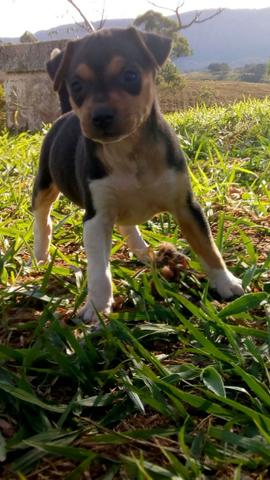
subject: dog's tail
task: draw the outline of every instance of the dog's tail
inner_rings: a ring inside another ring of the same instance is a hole
[[[50,56],[50,60],[47,62],[46,67],[49,75],[52,80],[54,80],[55,75],[60,63],[62,59],[63,53],[59,48],[54,48],[51,53]],[[63,83],[58,93],[61,109],[62,114],[63,114],[72,110],[69,100],[69,95],[65,83]]]

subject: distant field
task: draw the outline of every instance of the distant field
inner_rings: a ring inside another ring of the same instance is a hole
[[[204,105],[208,106],[217,105],[224,105],[244,100],[249,98],[262,99],[270,95],[270,83],[253,83],[234,81],[223,81],[201,78],[202,74],[198,73],[194,73],[184,78],[184,86],[176,87],[159,88],[159,95],[162,113],[171,113],[199,105]],[[0,84],[0,130],[5,121],[4,104],[1,95],[1,82]]]
[[[201,80],[185,79],[185,86],[179,89],[175,88],[167,88],[161,89],[159,93],[160,95],[161,107],[163,112],[172,112],[180,109],[184,109],[198,105],[206,104],[207,106],[217,104],[227,104],[249,98],[254,98],[261,99],[270,95],[270,84],[264,83],[253,83],[233,81]]]

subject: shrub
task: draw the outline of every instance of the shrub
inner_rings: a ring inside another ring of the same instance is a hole
[[[184,81],[180,73],[174,63],[170,60],[168,60],[163,66],[157,76],[157,84],[163,87],[166,86],[178,86],[178,87],[184,84]]]
[[[210,63],[208,66],[208,70],[211,72],[216,73],[225,72],[227,73],[230,69],[229,65],[226,63]]]
[[[242,68],[241,73],[239,78],[241,81],[252,82],[256,83],[265,81],[267,73],[267,65],[262,63],[260,64],[254,64],[246,65]]]
[[[23,35],[20,38],[20,42],[23,43],[34,43],[38,41],[38,39],[30,32],[29,31],[25,31]]]

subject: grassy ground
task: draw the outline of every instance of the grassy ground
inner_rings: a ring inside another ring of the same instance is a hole
[[[107,327],[101,320],[100,331],[91,333],[86,326],[76,323],[76,311],[86,296],[85,258],[82,246],[81,212],[61,198],[54,209],[54,239],[51,264],[41,267],[29,265],[32,254],[32,218],[29,209],[29,200],[42,134],[11,136],[4,134],[0,137],[0,198],[1,208],[0,307],[1,311],[0,350],[0,477],[6,480],[108,479],[221,479],[268,479],[270,459],[270,395],[269,391],[270,303],[269,250],[270,100],[254,101],[224,107],[202,108],[171,115],[168,119],[178,133],[180,142],[189,158],[194,191],[204,206],[219,246],[232,271],[241,277],[250,291],[240,299],[224,303],[211,291],[194,255],[182,239],[172,219],[164,214],[143,225],[144,236],[153,248],[165,240],[173,243],[187,255],[176,281],[168,282],[155,267],[145,268],[130,258],[120,237],[115,233],[113,238],[112,261],[115,295],[115,310]]]

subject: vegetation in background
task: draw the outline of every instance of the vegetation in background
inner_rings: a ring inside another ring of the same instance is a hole
[[[139,16],[135,19],[134,24],[136,27],[140,27],[147,32],[151,32],[165,36],[172,39],[172,47],[171,58],[178,58],[182,56],[186,56],[192,54],[187,40],[181,35],[179,31],[180,29],[177,21],[152,10],[151,10]]]
[[[184,87],[185,83],[185,81],[183,75],[181,75],[179,71],[173,62],[169,59],[168,59],[164,65],[162,67],[157,74],[156,80],[156,84],[161,88],[177,88],[177,90],[179,90]]]
[[[186,254],[187,260],[175,282],[169,282],[153,267],[145,267],[129,256],[122,238],[115,232],[113,238],[112,256],[115,308],[108,325],[101,318],[99,331],[93,332],[79,322],[76,313],[86,296],[85,257],[82,246],[82,213],[61,196],[53,211],[54,232],[51,263],[43,266],[30,265],[32,254],[32,217],[29,208],[31,189],[43,133],[14,136],[4,133],[0,136],[0,203],[0,281],[0,307],[1,311],[0,340],[0,442],[1,478],[7,480],[98,479],[197,480],[268,479],[270,458],[269,330],[270,310],[269,246],[270,118],[270,101],[248,101],[225,107],[200,107],[167,116],[188,158],[195,193],[204,207],[219,247],[232,271],[242,277],[247,293],[239,299],[224,302],[211,290],[194,254],[190,250],[171,217],[166,214],[154,218],[141,228],[144,236],[154,250],[164,240],[169,240]]]
[[[5,98],[4,89],[3,85],[0,84],[0,133],[5,126],[5,120],[6,116],[5,111]]]
[[[261,63],[257,64],[250,64],[246,65],[242,68],[238,68],[239,74],[239,79],[240,81],[253,82],[262,82],[267,80],[267,64]]]
[[[20,43],[34,43],[38,41],[34,34],[33,34],[29,31],[25,31],[23,35],[20,38]]]
[[[230,67],[227,63],[221,62],[213,62],[208,65],[208,71],[217,79],[223,79],[227,77],[229,72],[231,71]]]
[[[150,10],[139,16],[135,19],[134,24],[137,27],[141,28],[147,32],[153,32],[167,37],[172,39],[172,49],[169,61],[161,68],[157,78],[157,83],[163,86],[180,86],[184,83],[182,77],[174,62],[175,60],[181,57],[191,55],[192,51],[186,38],[182,36],[182,31],[188,28],[195,23],[203,23],[213,18],[221,13],[223,9],[219,9],[210,14],[203,17],[201,12],[196,12],[188,24],[183,24],[180,11],[182,4],[173,9],[164,7],[165,9],[174,13],[175,17],[173,18],[169,17],[157,12]]]
[[[180,85],[182,81],[180,73],[173,61],[177,58],[184,56],[190,55],[191,51],[187,40],[182,35],[179,30],[179,26],[176,20],[170,18],[152,10],[150,10],[136,18],[134,22],[134,26],[141,28],[147,32],[152,32],[172,38],[172,50],[170,58],[162,68],[161,68],[157,77],[157,83],[166,86]]]
[[[252,83],[268,82],[269,80],[268,66],[266,63],[252,64],[248,64],[242,67],[232,68],[226,63],[222,62],[216,62],[208,64],[208,70],[216,80],[221,80],[225,79],[228,80],[232,80],[244,82],[254,82]]]

